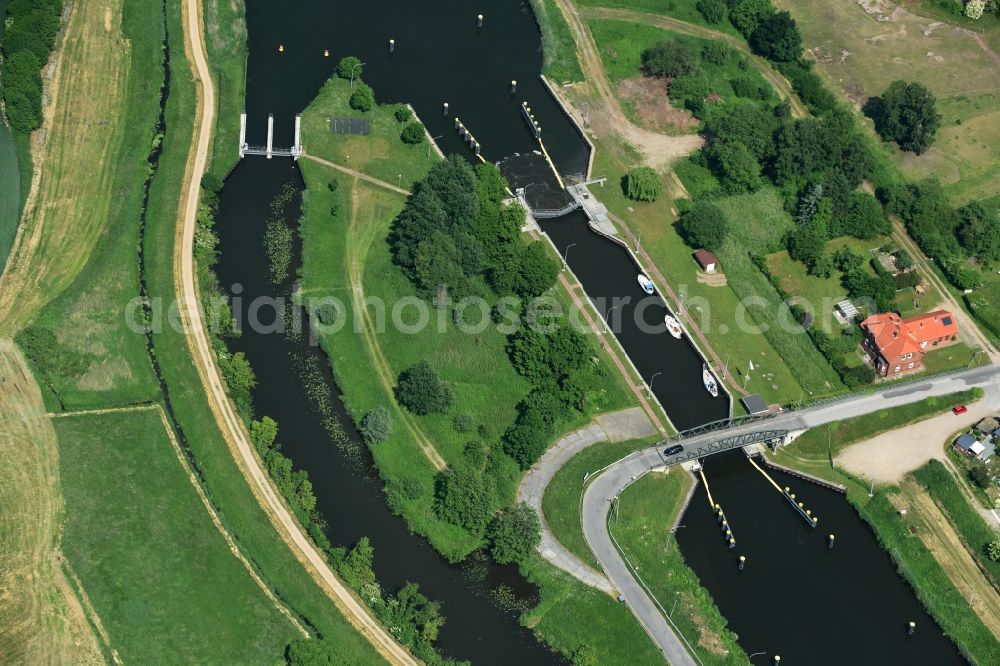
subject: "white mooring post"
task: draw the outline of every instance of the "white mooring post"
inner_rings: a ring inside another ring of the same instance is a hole
[[[239,143],[239,156],[241,159],[245,156],[246,142],[246,130],[247,116],[245,112],[241,113]]]
[[[301,153],[301,135],[300,131],[301,127],[301,115],[296,113],[295,120],[295,133],[294,144],[292,150],[292,155],[294,160],[297,161]]]
[[[273,114],[269,114],[268,119],[268,130],[267,134],[266,155],[267,159],[272,159],[273,134],[273,130],[274,122]]]

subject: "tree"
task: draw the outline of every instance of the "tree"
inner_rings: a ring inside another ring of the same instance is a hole
[[[996,562],[1000,562],[1000,540],[995,540],[987,544],[985,548],[987,556],[991,561]]]
[[[658,173],[650,167],[640,166],[630,170],[626,179],[626,195],[633,200],[652,202],[656,200],[662,192],[662,183]]]
[[[366,442],[370,445],[380,444],[384,441],[391,435],[392,429],[392,419],[390,414],[384,406],[378,405],[371,410],[363,417],[359,429]]]
[[[959,239],[965,249],[983,264],[992,265],[1000,261],[1000,218],[994,213],[987,210],[976,201],[963,207],[958,211],[962,221],[961,225],[958,230]]]
[[[985,465],[981,463],[975,463],[969,471],[969,475],[973,482],[980,488],[985,489],[989,487],[991,482],[989,471]]]
[[[873,119],[876,130],[885,140],[896,142],[902,150],[911,151],[919,155],[928,149],[932,143],[939,128],[941,117],[936,111],[936,100],[932,93],[921,83],[897,80],[892,82],[881,97],[871,98],[865,106],[865,112]]]
[[[875,370],[867,363],[862,365],[847,367],[841,367],[840,372],[842,379],[847,387],[852,390],[872,383],[876,378]]]
[[[782,11],[768,16],[761,20],[751,35],[749,40],[751,46],[755,52],[771,60],[779,62],[790,62],[798,60],[802,54],[802,46],[801,35],[794,20],[788,11]]]
[[[335,640],[310,638],[296,640],[289,644],[286,650],[286,658],[288,666],[350,666],[354,660],[345,654],[340,642]]]
[[[770,0],[743,0],[730,9],[729,20],[745,38],[749,38],[764,18],[772,14],[774,10]]]
[[[849,273],[861,268],[864,262],[864,258],[860,255],[855,253],[847,246],[842,246],[834,253],[833,258],[835,267],[844,274]]]
[[[571,659],[572,666],[598,666],[600,662],[597,652],[592,646],[584,644],[578,647],[573,653]]]
[[[696,7],[708,23],[715,24],[720,24],[726,18],[727,6],[722,0],[698,0]]]
[[[395,110],[394,115],[395,119],[401,124],[409,122],[413,117],[412,111],[409,107],[405,106],[401,106]]]
[[[807,267],[811,267],[823,255],[826,238],[822,225],[812,223],[798,226],[793,230],[789,237],[788,249],[790,257],[795,260],[803,262]]]
[[[720,41],[710,41],[702,47],[701,56],[707,62],[717,65],[724,65],[729,60],[732,50],[728,45]]]
[[[865,192],[854,192],[849,195],[847,210],[840,222],[840,228],[845,233],[858,239],[870,239],[891,233],[892,227],[880,204],[874,196]]]
[[[276,439],[278,428],[277,424],[271,417],[264,415],[261,420],[252,420],[250,426],[250,438],[257,451],[262,455],[268,451],[272,446]]]
[[[350,107],[356,110],[364,112],[370,111],[374,106],[375,102],[372,88],[365,83],[359,83],[354,89],[349,99],[349,103]]]
[[[475,534],[481,534],[492,517],[498,503],[491,484],[485,483],[481,471],[468,464],[459,464],[455,469],[443,471],[439,477],[435,507],[435,512],[441,519],[462,527]]]
[[[694,74],[698,69],[698,51],[694,43],[678,39],[661,41],[642,53],[643,64],[649,73],[656,76],[673,77]]]
[[[452,391],[450,385],[441,379],[431,367],[427,361],[421,361],[400,374],[395,391],[396,397],[400,404],[416,414],[424,415],[436,412],[446,412],[453,402]]]
[[[229,357],[227,361],[220,361],[220,365],[226,380],[231,390],[237,393],[250,391],[256,384],[256,379],[253,371],[243,352],[237,352]]]
[[[796,222],[801,225],[811,222],[818,209],[820,201],[823,195],[823,184],[815,183],[804,191],[800,197],[795,218]]]
[[[409,144],[421,144],[425,139],[425,132],[423,126],[418,122],[411,122],[406,124],[400,135],[403,142]]]
[[[906,250],[901,248],[895,253],[896,261],[896,268],[900,271],[906,271],[915,265],[915,262],[911,254]]]
[[[440,614],[441,603],[433,602],[420,592],[417,584],[408,581],[399,591],[396,595],[397,604],[395,611],[399,624],[412,627],[420,640],[432,643],[437,640],[440,628],[445,622],[445,618]]]
[[[514,292],[522,298],[528,300],[539,296],[544,293],[555,284],[561,265],[549,255],[544,244],[540,241],[534,241],[524,246],[519,254],[518,271],[514,276],[512,284]]]
[[[340,78],[349,80],[353,79],[357,79],[362,76],[363,64],[360,59],[354,56],[346,56],[339,61],[337,68],[337,73]]]
[[[696,201],[690,211],[683,214],[679,223],[679,227],[689,246],[696,248],[706,248],[710,250],[715,250],[719,248],[726,237],[727,227],[727,221],[722,210],[715,205],[704,201]]]
[[[711,142],[705,150],[705,157],[711,169],[719,180],[722,187],[728,194],[744,194],[753,192],[759,189],[763,184],[761,176],[761,166],[757,159],[746,145],[733,141],[722,141],[716,140]]]
[[[488,535],[491,555],[496,562],[501,564],[518,563],[524,561],[540,542],[540,524],[537,515],[531,507],[523,502],[507,510],[494,517],[489,528]]]
[[[5,108],[7,117],[13,130],[22,134],[27,134],[38,128],[41,123],[41,114],[36,109],[34,104],[22,93],[18,91],[5,92]]]
[[[987,5],[986,0],[968,0],[966,3],[964,12],[966,17],[976,20],[980,19]]]
[[[823,278],[828,278],[833,274],[834,268],[834,264],[832,256],[824,253],[819,255],[808,268],[809,274]]]

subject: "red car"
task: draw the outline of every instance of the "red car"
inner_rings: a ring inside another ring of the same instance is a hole
[[[968,411],[966,406],[964,405],[956,405],[952,410],[955,415],[959,415],[964,413]]]

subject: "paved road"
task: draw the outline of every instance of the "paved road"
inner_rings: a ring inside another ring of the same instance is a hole
[[[193,240],[200,200],[200,180],[205,171],[212,142],[216,104],[214,84],[209,72],[202,32],[201,0],[185,0],[182,10],[185,42],[191,56],[192,74],[200,84],[196,124],[178,221],[178,239],[174,259],[174,275],[176,296],[181,307],[182,321],[189,347],[206,393],[208,403],[238,465],[275,528],[315,580],[350,622],[390,663],[416,666],[418,662],[392,636],[342,582],[306,534],[285,504],[261,464],[242,421],[237,415],[228,397],[209,342],[196,287],[193,257]]]
[[[636,407],[597,417],[595,423],[566,435],[548,449],[542,457],[523,478],[518,490],[518,501],[527,503],[537,513],[542,529],[538,551],[547,561],[586,584],[609,594],[614,594],[615,590],[607,578],[575,555],[560,543],[546,522],[542,507],[545,490],[558,470],[578,453],[596,443],[608,441],[616,442],[656,435],[657,431],[641,408]]]
[[[584,536],[612,584],[620,591],[632,612],[660,648],[669,663],[678,666],[693,666],[695,662],[685,645],[656,604],[634,577],[612,541],[607,528],[607,520],[612,500],[637,478],[653,469],[678,462],[681,457],[675,456],[664,459],[658,449],[646,449],[611,466],[589,484],[584,493],[582,505],[582,521]],[[1000,366],[992,365],[944,377],[930,378],[925,382],[917,381],[904,386],[886,388],[870,395],[855,396],[797,412],[791,412],[726,431],[724,436],[770,429],[801,430],[914,402],[929,397],[943,395],[976,387],[984,388],[992,394],[1000,389]],[[721,434],[715,433],[685,440],[684,445],[687,450],[701,451]]]

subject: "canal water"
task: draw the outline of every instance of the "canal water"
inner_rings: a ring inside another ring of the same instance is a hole
[[[782,657],[782,664],[808,664],[812,666],[873,665],[942,666],[965,663],[947,637],[923,608],[871,531],[840,494],[775,470],[765,470],[782,487],[788,486],[820,522],[813,530],[777,490],[747,460],[743,452],[738,450],[705,458],[705,471],[714,500],[723,508],[738,545],[732,551],[724,545],[718,521],[710,510],[704,488],[700,483],[675,535],[683,555],[710,593],[747,653],[761,652]],[[829,550],[826,535],[835,534],[835,548]],[[738,569],[738,556],[748,557],[743,572]],[[916,622],[916,633],[907,636],[907,623]]]
[[[561,174],[583,174],[588,148],[537,79],[541,67],[540,36],[527,5],[516,0],[486,0],[473,7],[457,0],[422,3],[376,0],[353,4],[310,1],[295,3],[248,2],[249,61],[246,105],[250,143],[264,143],[267,113],[275,114],[276,146],[291,145],[294,115],[304,109],[344,55],[357,55],[366,63],[364,75],[380,101],[410,101],[445,151],[471,155],[452,127],[456,113],[482,143],[484,156],[492,161],[538,149],[519,112],[520,101],[528,101],[542,125],[547,147]],[[955,657],[933,627],[863,525],[839,496],[815,500],[818,514],[835,523],[845,545],[830,555],[820,542],[783,506],[772,506],[779,497],[749,468],[710,461],[713,488],[732,516],[740,544],[754,561],[735,586],[731,554],[692,507],[680,536],[681,548],[752,653],[756,639],[802,657],[797,663],[830,663],[820,651],[843,654],[845,645],[875,647],[873,654],[885,655],[880,640],[914,657],[907,661],[846,658],[836,663],[928,663],[929,656],[942,656],[932,663],[950,663]],[[335,545],[349,545],[366,535],[375,548],[374,568],[382,586],[391,591],[412,580],[431,598],[441,601],[446,619],[438,644],[447,655],[481,664],[554,663],[560,661],[518,624],[516,611],[502,609],[492,596],[501,587],[523,603],[531,603],[538,592],[511,568],[485,564],[449,565],[389,511],[369,457],[345,418],[351,445],[336,444],[312,404],[318,389],[343,414],[325,355],[295,335],[260,335],[248,330],[229,347],[245,352],[256,372],[255,409],[278,420],[283,451],[311,475],[319,508],[329,522],[328,536]],[[255,296],[287,296],[292,286],[269,284],[262,239],[270,202],[287,182],[301,189],[299,170],[289,159],[244,159],[225,182],[218,221],[221,255],[218,272],[225,289],[240,284],[241,314]],[[619,338],[679,428],[725,417],[725,398],[711,399],[701,386],[700,362],[687,341],[676,341],[667,334],[643,335],[624,323]],[[637,310],[650,325],[662,324],[662,303],[641,310],[635,265],[624,249],[590,231],[580,212],[543,226],[593,297],[633,297],[611,315],[629,323]],[[898,622],[915,618],[920,629],[914,641],[897,641]],[[864,597],[868,603],[855,603],[848,614],[833,596]],[[788,614],[795,633],[776,629]],[[482,31],[474,26],[477,12],[486,16]],[[816,596],[801,593],[809,585],[821,585]],[[518,95],[509,94],[510,79],[518,80]],[[396,54],[388,54],[388,38],[396,39]],[[440,114],[443,101],[450,102],[451,116]],[[803,653],[810,644],[823,650]],[[302,383],[303,367],[312,380]]]

